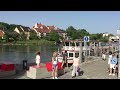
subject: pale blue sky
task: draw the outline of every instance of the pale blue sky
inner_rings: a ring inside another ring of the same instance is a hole
[[[18,24],[31,27],[36,23],[40,23],[47,25],[54,25],[58,27],[58,28],[65,29],[69,26],[71,26],[71,25],[77,29],[85,29],[91,33],[100,33],[109,32],[115,34],[116,34],[117,31],[115,30],[119,29],[120,25],[120,11],[0,11],[0,22],[5,22],[11,24]]]

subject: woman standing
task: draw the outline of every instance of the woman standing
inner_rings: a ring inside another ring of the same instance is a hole
[[[40,52],[38,52],[36,56],[36,63],[38,68],[40,65],[40,60],[41,62],[40,57]]]
[[[52,70],[53,68],[52,73],[53,79],[59,79],[57,78],[58,74],[58,58],[57,57],[58,53],[56,52],[53,53],[52,62]]]

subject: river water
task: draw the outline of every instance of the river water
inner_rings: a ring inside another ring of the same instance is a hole
[[[8,61],[18,64],[22,64],[23,60],[27,60],[29,64],[30,63],[35,63],[35,60],[36,52],[40,51],[41,53],[41,62],[43,63],[51,61],[52,55],[54,51],[58,51],[58,48],[60,47],[56,46],[40,46],[32,45],[34,46],[30,45],[32,46],[27,46],[13,45],[3,45],[5,46],[0,46],[0,61]]]

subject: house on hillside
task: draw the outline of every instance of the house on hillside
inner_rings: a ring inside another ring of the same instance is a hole
[[[27,40],[29,40],[30,34],[30,30],[32,30],[28,27],[19,26],[21,27],[16,27],[14,31],[18,33],[19,34],[23,34],[23,33],[27,35]]]
[[[39,25],[37,22],[37,25],[36,23],[34,27],[33,25],[33,28],[37,34],[37,36],[41,37],[45,37],[49,35],[49,33],[53,30],[57,30],[58,28],[54,26],[46,26],[40,23]]]
[[[0,30],[0,38],[3,39],[4,39],[5,32],[2,30]]]
[[[66,31],[60,29],[58,30],[53,30],[56,32],[65,39],[67,38],[67,34]]]
[[[109,35],[109,33],[107,32],[105,33],[103,33],[103,37],[108,37]]]

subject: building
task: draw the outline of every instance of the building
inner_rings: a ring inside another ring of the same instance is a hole
[[[41,37],[45,37],[49,35],[49,33],[53,30],[58,30],[58,28],[54,26],[46,26],[40,23],[39,25],[37,22],[37,25],[36,23],[34,27],[33,25],[33,28],[37,34],[37,36]]]
[[[103,33],[103,37],[108,37],[109,35],[109,33],[107,32],[105,33]]]
[[[29,40],[30,34],[30,30],[32,30],[28,27],[27,27],[19,26],[21,27],[16,27],[14,31],[18,33],[19,34],[23,34],[23,32],[26,36],[27,34],[27,40]]]
[[[0,38],[3,39],[4,39],[5,32],[2,30],[0,30]]]

